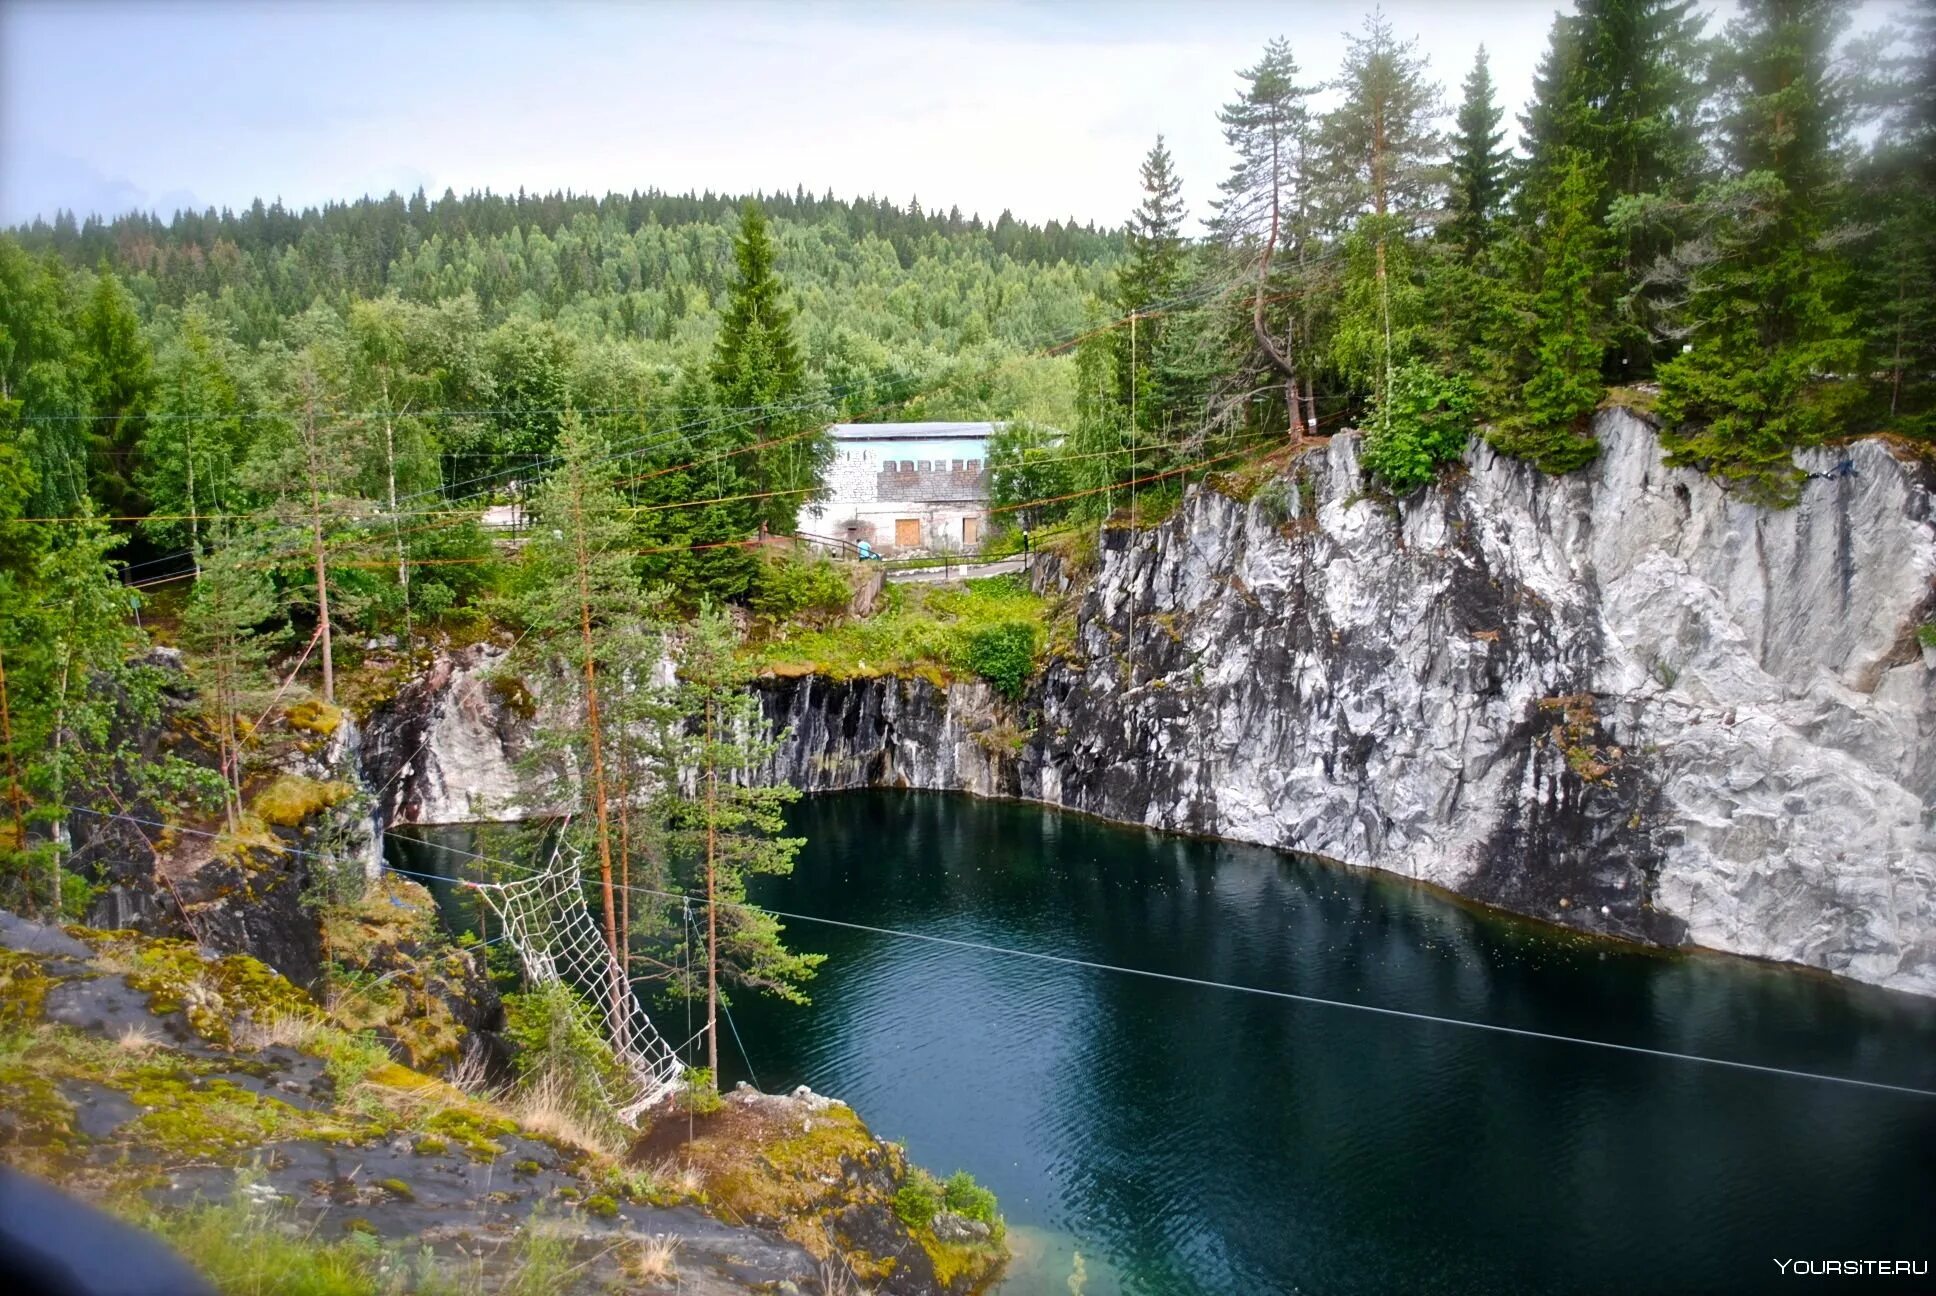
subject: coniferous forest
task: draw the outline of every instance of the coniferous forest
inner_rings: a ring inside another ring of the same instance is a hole
[[[1509,123],[1483,53],[1470,68],[1441,68],[1382,15],[1363,20],[1340,67],[1305,67],[1287,39],[1261,48],[1217,113],[1230,153],[1225,175],[1180,177],[1160,137],[1140,166],[1144,199],[1117,230],[822,195],[391,195],[311,208],[58,218],[0,235],[0,631],[13,849],[41,840],[72,787],[102,783],[118,708],[142,697],[143,608],[175,617],[213,692],[236,703],[327,619],[342,636],[468,632],[528,609],[545,562],[494,549],[477,516],[492,501],[555,509],[558,466],[597,472],[602,552],[626,554],[624,579],[668,591],[666,607],[797,602],[804,578],[744,546],[761,528],[782,535],[819,484],[831,420],[1000,419],[991,461],[999,506],[1037,526],[1161,508],[1193,477],[1302,438],[1361,428],[1368,489],[1402,497],[1426,485],[1475,438],[1556,474],[1593,461],[1592,414],[1610,399],[1653,411],[1672,455],[1777,508],[1794,497],[1793,449],[1862,433],[1936,438],[1936,5],[1920,0],[1896,27],[1852,38],[1847,7],[1827,0],[1748,0],[1723,24],[1685,0],[1585,0],[1555,19],[1527,113]],[[155,797],[237,800],[236,778],[151,766]]]

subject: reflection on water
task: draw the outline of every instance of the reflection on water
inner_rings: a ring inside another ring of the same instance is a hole
[[[940,1172],[966,1166],[1001,1196],[1017,1256],[1004,1292],[1463,1292],[1757,1290],[1779,1277],[1770,1256],[1928,1259],[1927,1221],[1936,1217],[1936,1101],[1533,1040],[995,955],[796,921],[789,939],[831,956],[805,1008],[737,996],[733,1011],[751,1057],[725,1064],[727,1082],[750,1070],[768,1090],[804,1083],[851,1101],[877,1130]],[[1633,951],[1478,913],[1397,881],[1251,848],[1145,834],[1035,807],[911,792],[816,797],[795,808],[794,828],[810,840],[794,876],[756,884],[756,898],[779,909],[1215,980],[1659,1048],[1936,1087],[1936,1004],[1739,961]],[[438,854],[399,846],[414,869]]]

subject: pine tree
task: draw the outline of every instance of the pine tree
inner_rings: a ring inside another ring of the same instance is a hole
[[[643,830],[633,839],[631,803],[643,780],[635,776],[647,759],[625,749],[646,740],[634,723],[643,713],[637,695],[650,686],[645,677],[660,655],[660,638],[641,594],[626,543],[630,533],[607,444],[573,412],[564,416],[559,445],[560,463],[538,489],[534,509],[538,521],[525,554],[525,586],[517,608],[541,656],[564,663],[566,674],[540,673],[534,691],[537,707],[570,718],[560,726],[542,726],[526,760],[533,771],[560,781],[575,780],[578,804],[574,830],[594,865],[602,934],[619,967],[628,966],[630,943],[620,891],[630,876],[635,845],[644,851],[650,836]],[[616,983],[604,989],[616,1002],[625,987]]]
[[[1437,205],[1443,179],[1442,144],[1434,124],[1439,112],[1439,92],[1426,75],[1426,60],[1416,52],[1416,41],[1399,42],[1381,12],[1366,17],[1363,34],[1348,37],[1347,57],[1338,84],[1344,100],[1324,118],[1321,135],[1332,219],[1348,233],[1340,316],[1332,347],[1335,364],[1351,379],[1371,389],[1377,409],[1391,408],[1388,389],[1398,364],[1407,358],[1422,318],[1422,298],[1413,279],[1410,245]]]
[[[1686,293],[1674,336],[1684,340],[1684,351],[1660,367],[1665,440],[1676,462],[1697,463],[1745,486],[1754,497],[1777,502],[1793,497],[1792,449],[1839,430],[1860,389],[1848,379],[1860,352],[1854,318],[1844,300],[1849,267],[1831,232],[1842,180],[1839,154],[1850,118],[1849,86],[1832,61],[1834,42],[1846,21],[1846,8],[1829,0],[1750,0],[1727,29],[1728,45],[1722,60],[1722,140],[1729,176],[1704,190],[1694,210],[1696,238],[1678,250],[1673,282]]]
[[[1447,202],[1448,218],[1440,228],[1439,235],[1457,247],[1464,262],[1476,260],[1493,236],[1492,224],[1499,216],[1506,197],[1511,154],[1502,146],[1504,131],[1499,127],[1504,114],[1496,99],[1485,47],[1480,45],[1473,68],[1465,80],[1452,143]]]
[[[1426,59],[1417,52],[1417,40],[1399,42],[1382,13],[1367,15],[1360,35],[1348,35],[1346,60],[1337,84],[1345,97],[1323,120],[1321,139],[1333,219],[1343,225],[1356,215],[1396,216],[1415,224],[1435,205],[1443,184],[1442,143],[1435,126],[1440,110],[1440,90],[1428,77]]]
[[[807,1002],[802,987],[826,956],[791,952],[782,944],[783,928],[775,918],[745,904],[747,876],[789,874],[803,839],[783,837],[785,805],[799,796],[793,787],[761,781],[779,742],[766,729],[732,621],[724,611],[708,603],[685,629],[677,652],[676,721],[667,749],[676,754],[671,766],[686,773],[688,780],[666,781],[668,842],[676,864],[685,870],[687,895],[704,897],[704,976],[709,1068],[718,1077],[717,1021],[723,980],[799,1003]],[[684,988],[696,998],[701,988],[695,983]]]
[[[1316,421],[1308,355],[1313,336],[1301,301],[1311,288],[1306,273],[1307,251],[1314,234],[1311,184],[1312,122],[1306,102],[1314,88],[1299,84],[1300,73],[1287,41],[1275,37],[1257,64],[1239,73],[1246,83],[1239,97],[1219,111],[1226,141],[1236,155],[1230,175],[1222,182],[1210,230],[1248,286],[1243,343],[1237,351],[1233,385],[1245,402],[1263,370],[1283,377],[1284,418],[1289,426],[1308,430]],[[1280,249],[1290,254],[1279,262]]]
[[[256,530],[227,529],[197,556],[198,574],[184,619],[184,638],[193,655],[191,670],[213,719],[229,831],[238,831],[245,778],[243,710],[267,682],[267,662],[287,627],[276,625],[282,610],[276,597],[262,534]]]

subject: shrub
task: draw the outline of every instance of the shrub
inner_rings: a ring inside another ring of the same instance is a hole
[[[755,576],[748,600],[750,608],[762,618],[777,623],[804,616],[811,620],[835,616],[844,611],[853,595],[846,578],[834,564],[824,558],[808,563],[787,558],[763,563]]]
[[[1922,623],[1918,628],[1917,637],[1920,645],[1926,648],[1936,648],[1936,621]]]
[[[994,1227],[998,1221],[996,1197],[993,1192],[979,1185],[966,1170],[958,1170],[946,1182],[944,1192],[944,1204],[949,1211],[967,1218],[980,1221]]]
[[[505,995],[505,1037],[514,1045],[516,1070],[529,1082],[548,1078],[565,1087],[567,1101],[593,1102],[616,1073],[617,1064],[595,1021],[591,1008],[566,986],[551,984],[525,994]]]
[[[961,665],[991,682],[1005,697],[1019,701],[1033,672],[1036,646],[1036,627],[1028,622],[1010,620],[970,632],[964,644]]]
[[[1374,411],[1373,429],[1367,437],[1361,458],[1365,468],[1396,495],[1408,494],[1432,480],[1439,464],[1462,456],[1475,424],[1476,393],[1463,376],[1450,376],[1429,365],[1413,361],[1396,369],[1379,409]]]
[[[895,1198],[895,1212],[905,1225],[916,1230],[929,1227],[944,1205],[944,1191],[942,1186],[930,1173],[915,1167],[897,1192]]]
[[[294,774],[284,774],[258,795],[250,807],[253,813],[268,824],[283,827],[296,827],[306,819],[334,806],[354,794],[354,788],[341,781],[321,781]]]
[[[725,1105],[718,1092],[715,1076],[711,1068],[693,1067],[684,1072],[684,1087],[681,1093],[681,1105],[684,1110],[694,1114],[703,1115],[718,1111]]]

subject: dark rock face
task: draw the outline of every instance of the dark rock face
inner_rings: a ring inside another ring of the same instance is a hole
[[[864,787],[947,788],[991,796],[1022,795],[1019,773],[1014,757],[1023,740],[1007,708],[989,686],[979,684],[938,685],[925,679],[888,677],[842,680],[807,676],[760,681],[762,709],[774,727],[786,729],[789,738],[770,773],[809,792]]]

